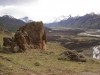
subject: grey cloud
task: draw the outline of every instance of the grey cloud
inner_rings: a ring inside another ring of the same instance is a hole
[[[0,6],[12,5],[16,5],[25,4],[30,2],[34,2],[38,0],[0,0]]]
[[[24,16],[26,15],[25,11],[22,10],[17,8],[18,7],[12,7],[6,6],[8,7],[4,7],[2,8],[1,6],[0,15],[0,16],[5,15],[11,15],[15,17],[19,17]]]

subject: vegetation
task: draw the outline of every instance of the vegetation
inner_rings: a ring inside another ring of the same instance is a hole
[[[49,42],[47,46],[47,50],[45,51],[37,49],[31,50],[27,50],[26,52],[22,53],[2,53],[2,49],[0,55],[0,74],[7,75],[27,75],[31,73],[34,74],[38,75],[42,75],[46,74],[47,75],[51,74],[56,75],[75,74],[83,72],[87,72],[98,73],[99,75],[100,69],[100,63],[98,60],[97,62],[93,60],[92,61],[84,62],[79,62],[59,60],[58,59],[61,53],[65,51],[66,50],[68,50],[62,46],[58,43],[51,43]]]

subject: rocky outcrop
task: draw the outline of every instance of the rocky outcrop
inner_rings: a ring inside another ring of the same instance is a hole
[[[43,26],[43,23],[41,22],[30,22],[32,23],[27,23],[26,25],[19,28],[20,29],[16,31],[18,32],[16,32],[13,39],[11,38],[4,38],[3,42],[4,40],[4,46],[11,46],[9,47],[13,49],[12,50],[14,50],[16,46],[17,48],[18,46],[18,50],[17,51],[21,52],[26,50],[30,48],[35,48],[46,49],[46,42],[47,42],[46,38],[47,40],[46,36],[46,32]],[[12,47],[13,44],[13,48]]]
[[[34,44],[34,47],[38,48],[45,49],[45,45],[47,41],[46,34],[46,32],[43,25],[43,22],[39,21],[41,22],[34,22],[28,23],[24,26],[20,27],[19,30],[23,32],[26,32],[29,37],[31,42],[30,42],[33,46]]]

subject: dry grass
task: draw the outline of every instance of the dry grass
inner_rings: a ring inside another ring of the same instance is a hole
[[[100,73],[100,63],[97,63],[93,61],[89,61],[85,63],[79,62],[68,61],[58,60],[59,54],[60,54],[64,51],[67,50],[58,43],[51,43],[49,42],[47,46],[47,50],[45,51],[37,49],[33,50],[27,50],[26,52],[22,53],[9,53],[11,54],[0,53],[0,71],[6,75],[29,75],[33,74],[38,75],[72,75],[82,72],[87,72]]]
[[[54,42],[56,43],[52,42],[48,42],[47,47],[47,48],[44,52],[44,50],[37,49],[31,50],[27,50],[26,52],[22,53],[2,53],[2,47],[0,50],[1,54],[0,52],[0,75],[81,75],[81,73],[85,72],[89,72],[99,74],[100,72],[100,63],[94,61],[82,62],[78,62],[68,61],[58,60],[59,57],[61,53],[65,51],[66,50],[68,50],[59,44],[60,43]],[[0,34],[0,42],[1,40],[0,44],[2,45],[2,41],[3,35]],[[83,38],[82,39],[83,41]]]

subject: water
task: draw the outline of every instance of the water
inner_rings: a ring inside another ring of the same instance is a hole
[[[77,35],[85,36],[98,37],[100,37],[100,30],[89,30],[82,33],[80,33]]]

